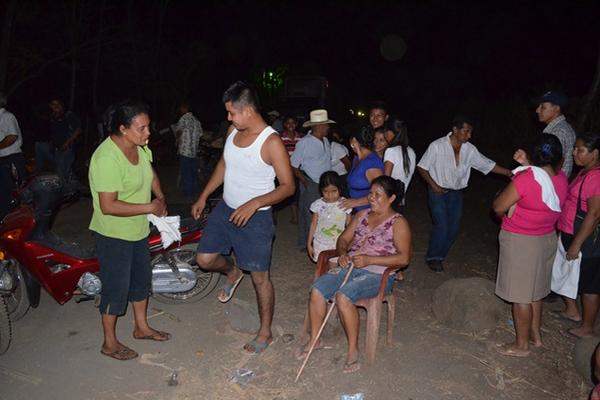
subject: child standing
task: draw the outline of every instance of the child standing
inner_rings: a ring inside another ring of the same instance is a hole
[[[319,255],[322,251],[335,249],[337,239],[343,231],[350,220],[351,209],[343,210],[340,205],[340,201],[343,200],[342,194],[344,191],[344,181],[335,171],[329,171],[322,174],[319,180],[319,188],[322,198],[318,199],[311,204],[310,210],[313,214],[311,224],[308,235],[307,246],[308,253],[312,260],[316,262]]]

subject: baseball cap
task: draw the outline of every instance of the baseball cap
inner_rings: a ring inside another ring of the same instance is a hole
[[[540,96],[537,100],[537,104],[545,103],[546,102],[563,107],[568,104],[568,100],[567,96],[563,93],[558,91],[549,91]]]

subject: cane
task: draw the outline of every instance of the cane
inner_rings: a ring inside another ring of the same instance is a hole
[[[297,382],[307,363],[309,358],[313,351],[315,346],[318,341],[321,334],[325,327],[332,312],[336,305],[335,296],[334,296],[330,305],[329,306],[327,313],[322,323],[316,336],[312,341],[307,354],[298,372],[294,382]],[[352,262],[350,262],[350,266],[347,272],[343,281],[338,289],[338,291],[346,284],[353,270],[354,266]]]

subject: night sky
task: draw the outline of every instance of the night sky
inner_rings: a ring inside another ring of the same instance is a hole
[[[166,1],[131,1],[106,1],[102,26],[104,30],[96,102],[101,108],[122,97],[142,97],[155,107],[153,118],[168,122],[173,118],[174,105],[183,98],[190,99],[203,123],[216,122],[224,117],[220,100],[223,90],[236,79],[253,79],[262,70],[284,67],[287,75],[322,75],[329,81],[328,106],[333,117],[345,120],[349,108],[365,108],[372,100],[383,99],[389,103],[394,113],[409,121],[409,126],[430,136],[443,134],[453,113],[471,108],[481,115],[485,104],[500,109],[517,97],[524,108],[532,107],[528,100],[549,88],[560,88],[575,100],[588,92],[594,75],[600,46],[600,6],[595,1],[497,2],[447,2],[443,1],[393,2],[306,2],[168,1],[165,8],[159,52],[156,60],[161,5]],[[69,50],[71,9],[81,10],[79,40],[83,43],[93,41],[98,32],[100,0],[77,2],[19,2],[13,27],[9,57],[15,79],[18,63],[35,62]],[[36,107],[43,107],[51,96],[69,97],[71,66],[68,56],[19,87],[11,96],[12,108],[22,120]],[[91,86],[97,46],[87,44],[79,53],[74,109],[82,115],[94,115]],[[387,61],[381,52],[382,40],[390,35],[402,38],[406,45],[404,55],[397,61]],[[527,114],[535,127],[535,114],[529,108]],[[26,52],[38,54],[38,59],[25,57]]]

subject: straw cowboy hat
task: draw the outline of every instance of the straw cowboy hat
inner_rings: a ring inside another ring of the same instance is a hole
[[[318,109],[310,112],[310,120],[303,123],[302,127],[309,127],[317,125],[335,123],[335,121],[328,119],[328,114],[326,110],[322,109]]]

